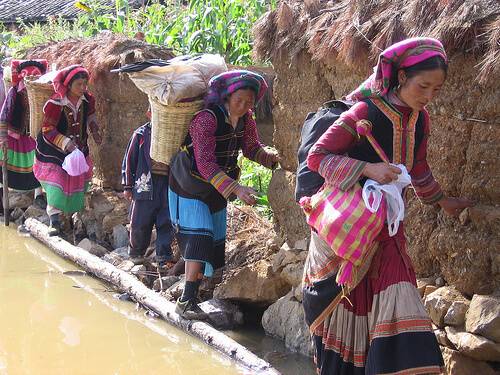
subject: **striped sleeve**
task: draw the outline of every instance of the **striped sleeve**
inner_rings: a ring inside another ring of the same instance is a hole
[[[363,171],[367,163],[363,161],[357,160],[346,156],[347,151],[358,141],[358,137],[355,127],[356,121],[360,118],[366,117],[367,113],[367,105],[363,102],[359,102],[341,115],[337,121],[330,126],[328,130],[324,133],[310,150],[307,161],[309,169],[317,172],[324,178],[326,183],[336,186],[345,191],[352,187],[362,176]]]
[[[236,181],[223,172],[217,163],[215,154],[216,144],[215,134],[217,127],[217,123],[215,118],[209,111],[202,111],[192,120],[189,131],[192,139],[195,160],[198,171],[202,177],[213,185],[219,192],[222,196],[228,199],[232,193],[236,190],[239,185]]]
[[[70,139],[62,134],[57,130],[57,126],[62,112],[62,106],[52,99],[50,99],[45,105],[43,110],[44,114],[41,132],[43,136],[46,141],[62,151],[64,151]]]
[[[430,120],[427,111],[424,111],[424,137],[417,151],[414,165],[410,173],[413,186],[417,195],[424,204],[435,204],[445,196],[438,182],[435,180],[427,160],[427,146],[430,133]]]

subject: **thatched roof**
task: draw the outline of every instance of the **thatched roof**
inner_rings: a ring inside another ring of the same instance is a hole
[[[0,22],[5,23],[15,23],[19,20],[26,22],[45,22],[49,17],[58,16],[68,19],[75,19],[82,11],[75,7],[75,0],[0,0]],[[128,0],[130,7],[137,8],[143,5],[144,0]],[[99,3],[114,7],[114,0],[104,0]]]
[[[449,55],[456,53],[472,54],[481,59],[480,68],[480,78],[485,79],[488,75],[500,72],[500,0],[495,0],[291,0],[281,1],[276,10],[267,13],[254,27],[255,40],[254,49],[257,57],[274,59],[287,53],[292,59],[304,50],[311,54],[313,60],[323,62],[328,65],[339,59],[352,66],[364,71],[374,64],[380,51],[392,44],[408,37],[427,36],[436,38],[442,41]]]

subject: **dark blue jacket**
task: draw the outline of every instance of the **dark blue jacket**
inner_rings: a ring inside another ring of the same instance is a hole
[[[151,123],[147,123],[135,130],[128,144],[122,163],[122,183],[125,190],[133,190],[133,200],[153,200],[153,188],[151,172],[150,143],[151,145]]]

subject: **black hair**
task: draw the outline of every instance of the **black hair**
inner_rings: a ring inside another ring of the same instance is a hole
[[[399,70],[403,70],[405,73],[407,78],[411,78],[423,72],[433,70],[440,69],[444,72],[446,77],[448,69],[448,65],[442,56],[434,56],[428,59],[427,59],[409,67],[399,69],[395,66],[393,69],[390,86],[389,85],[390,90],[399,85],[398,72]]]
[[[90,76],[86,73],[82,71],[75,74],[71,79],[68,84],[68,87],[70,87],[75,80],[78,79],[88,79],[89,77]]]
[[[20,63],[19,66],[17,68],[17,72],[19,73],[24,69],[31,66],[38,68],[43,75],[46,71],[46,67],[43,64],[38,61],[30,60]]]

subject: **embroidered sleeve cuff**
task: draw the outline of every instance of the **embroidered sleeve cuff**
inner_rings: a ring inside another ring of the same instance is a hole
[[[366,162],[350,158],[342,155],[331,154],[324,157],[319,166],[318,172],[325,180],[329,185],[338,186],[341,190],[345,191],[352,187],[361,177],[364,168],[366,164]]]
[[[224,198],[228,199],[230,196],[235,191],[239,184],[225,173],[220,171],[208,180],[219,192]]]
[[[6,123],[0,122],[0,137],[7,137],[8,133],[8,125]]]
[[[275,153],[270,150],[266,150],[266,149],[262,147],[258,149],[257,150],[253,158],[254,161],[258,163],[267,168],[273,168],[273,167],[275,163]]]
[[[444,194],[440,186],[431,173],[429,172],[422,176],[417,177],[412,179],[412,183],[414,188],[417,195],[423,203],[431,205],[436,203],[444,197]]]

